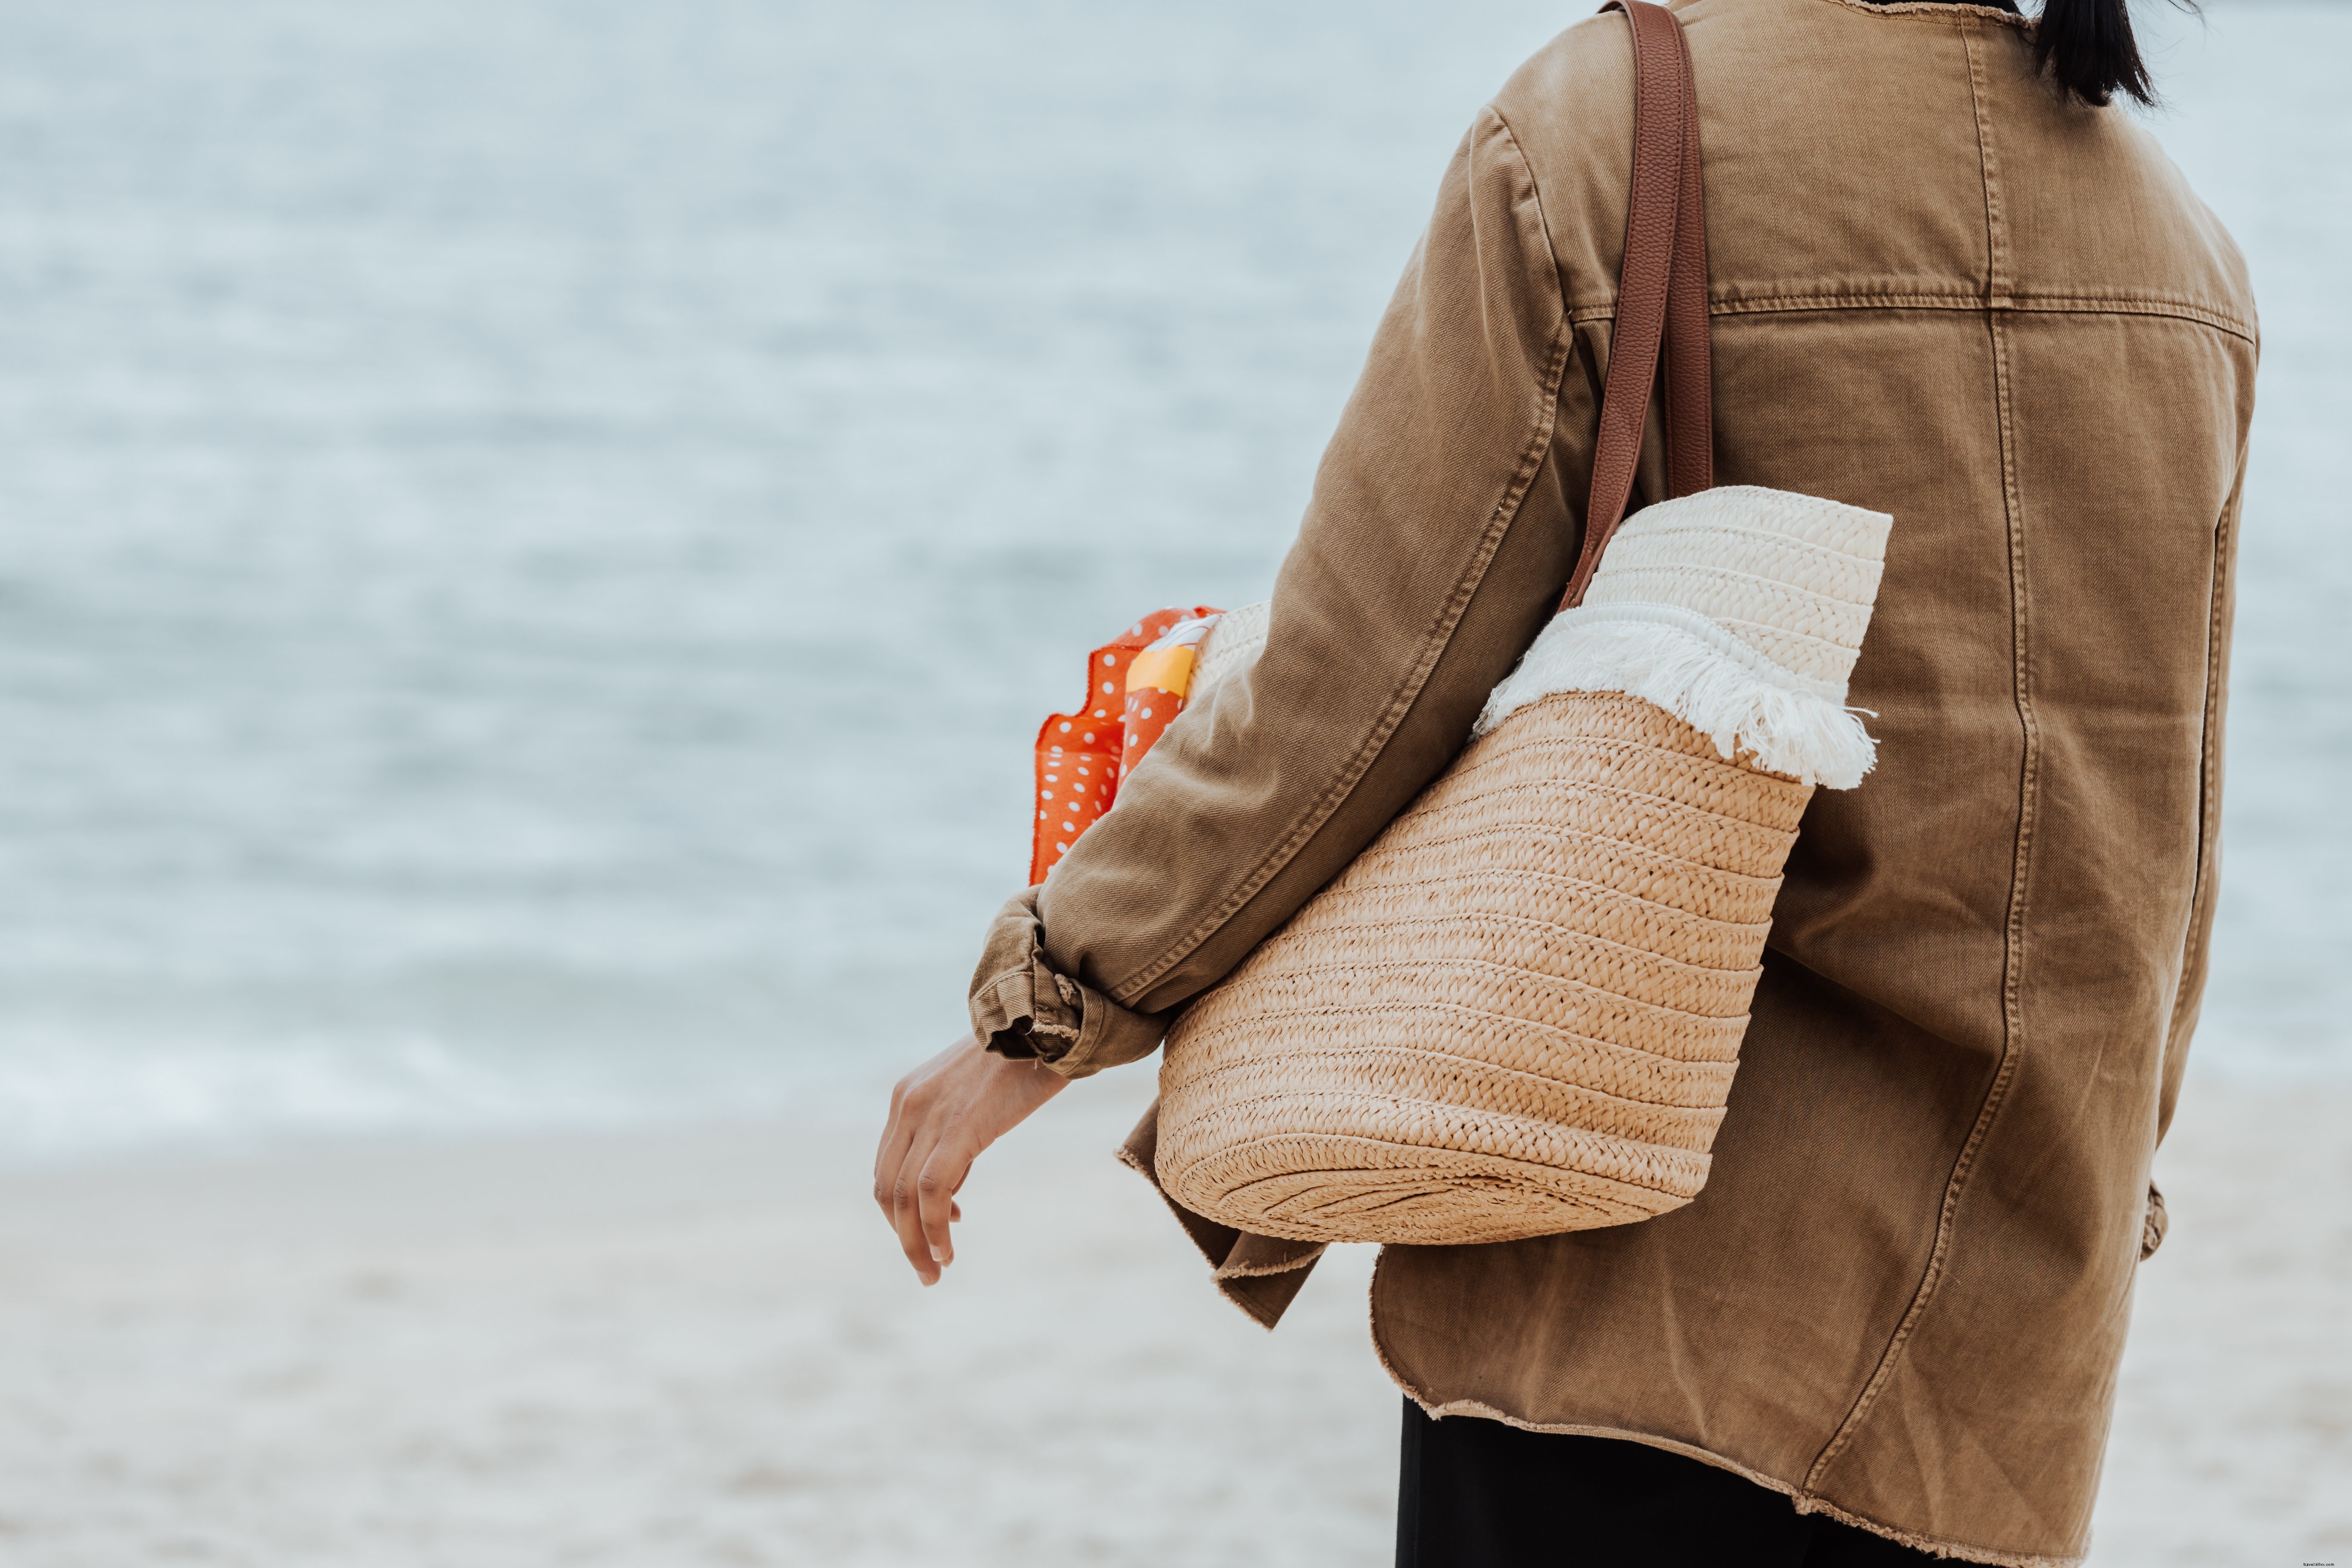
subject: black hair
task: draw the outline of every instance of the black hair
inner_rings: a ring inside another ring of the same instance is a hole
[[[2147,106],[2156,103],[2155,85],[2134,35],[2127,0],[2045,0],[2033,35],[2036,61],[2067,93],[2092,106],[2105,106],[2118,93]]]

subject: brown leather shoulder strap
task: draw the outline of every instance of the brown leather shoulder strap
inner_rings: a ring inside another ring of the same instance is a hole
[[[1708,309],[1709,283],[1698,107],[1687,37],[1677,20],[1673,32],[1683,80],[1684,149],[1664,348],[1664,370],[1667,379],[1668,495],[1673,498],[1696,493],[1713,487],[1712,376]]]
[[[1687,495],[1712,486],[1711,355],[1708,343],[1707,282],[1701,157],[1696,101],[1687,43],[1678,21],[1664,7],[1642,0],[1608,0],[1602,10],[1622,10],[1632,24],[1636,68],[1634,151],[1618,300],[1588,504],[1583,547],[1561,607],[1579,603],[1629,503],[1661,356],[1664,359],[1669,495]]]

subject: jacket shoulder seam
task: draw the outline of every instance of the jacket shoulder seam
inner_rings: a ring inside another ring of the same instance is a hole
[[[1951,0],[1825,0],[1828,4],[1874,17],[1906,17],[1964,26],[1964,18],[1986,21],[2019,30],[2031,37],[2034,29],[2032,20],[2017,13],[1989,5],[1956,3]]]

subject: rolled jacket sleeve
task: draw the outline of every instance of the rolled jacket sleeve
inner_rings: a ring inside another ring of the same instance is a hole
[[[969,996],[973,1032],[992,1052],[1013,1058],[1036,1058],[1064,1076],[1075,1078],[1136,1059],[1154,1049],[1164,1033],[1166,1019],[1132,1011],[1054,968],[1042,951],[1042,928],[1035,907],[1038,889],[1033,888],[1010,899],[993,920]]]
[[[1116,805],[1078,841],[1045,882],[1000,913],[971,992],[973,1029],[995,1051],[1037,1057],[1073,1077],[1148,1054],[1176,1010],[1214,984],[1364,847],[1458,752],[1485,699],[1549,618],[1578,550],[1600,388],[1605,373],[1607,321],[1571,313],[1535,180],[1505,118],[1488,107],[1452,158],[1431,222],[1379,327],[1366,365],[1320,466],[1307,513],[1277,577],[1263,654],[1188,709],[1123,784]],[[1657,453],[1644,453],[1644,492],[1654,493]]]

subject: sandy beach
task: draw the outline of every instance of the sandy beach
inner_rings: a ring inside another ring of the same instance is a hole
[[[848,1118],[601,1136],[418,1142],[14,1173],[0,1188],[0,1557],[17,1568],[170,1563],[359,1564],[1381,1564],[1388,1556],[1397,1405],[1364,1332],[1365,1249],[1328,1261],[1278,1333],[1266,1336],[1217,1298],[1154,1196],[1107,1155],[1150,1086],[1138,1073],[1083,1085],[986,1160],[967,1193],[961,1258],[940,1289],[917,1289],[863,1195],[869,1130]],[[2352,1092],[2196,1088],[2161,1158],[2174,1231],[2143,1277],[2092,1560],[2104,1567],[2290,1563],[2352,1555],[2352,1368],[2340,1331],[2352,1284]]]

